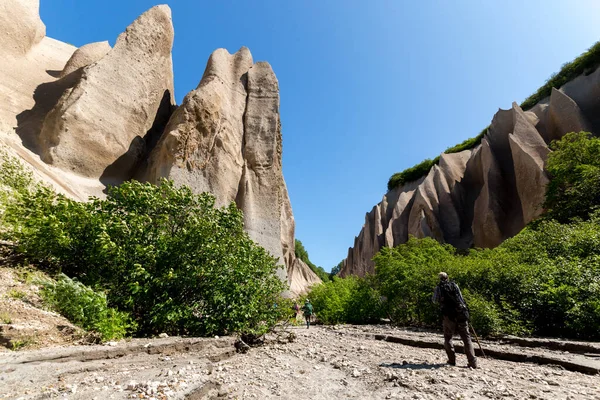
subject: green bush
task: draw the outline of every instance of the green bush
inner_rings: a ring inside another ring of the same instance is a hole
[[[427,159],[416,165],[401,172],[393,174],[388,181],[388,191],[403,185],[406,183],[417,180],[422,177],[428,174],[432,167],[438,164],[440,158],[439,156],[431,160],[432,159]],[[462,151],[471,149],[480,144],[482,139],[487,131],[489,127],[485,127],[476,137],[468,139],[457,145],[450,147],[443,152],[446,154],[457,153]]]
[[[466,253],[440,243],[431,238],[417,239],[411,236],[407,243],[391,248],[382,248],[374,257],[376,272],[373,277],[359,278],[355,277],[341,278],[335,277],[333,281],[313,288],[310,295],[320,319],[325,323],[358,323],[374,321],[383,316],[389,316],[394,323],[402,325],[439,327],[440,315],[438,307],[431,302],[433,290],[437,283],[437,273],[444,270],[459,285],[470,308],[472,324],[480,335],[505,334],[553,336],[592,340],[600,340],[600,286],[597,278],[600,274],[600,211],[596,211],[585,221],[579,220],[566,224],[551,220],[539,220],[495,249],[472,249]],[[387,300],[379,303],[380,297]]]
[[[131,315],[137,326],[136,334],[154,334],[164,332],[171,334],[207,335],[236,333],[262,334],[277,322],[280,313],[274,306],[285,288],[284,283],[275,275],[279,267],[275,258],[253,242],[243,230],[243,215],[233,204],[220,209],[214,208],[215,198],[207,193],[196,195],[187,187],[175,188],[172,182],[164,181],[159,186],[132,181],[110,189],[106,200],[94,199],[86,203],[75,202],[42,187],[37,187],[9,208],[13,238],[18,241],[20,251],[40,265],[53,271],[60,271],[106,293],[109,305]]]
[[[56,281],[43,280],[41,294],[45,303],[73,323],[87,330],[98,332],[103,340],[120,339],[124,337],[128,331],[135,328],[127,313],[121,312],[107,306],[107,299],[104,293],[97,292],[79,282],[72,280],[62,273]]]
[[[438,163],[440,157],[436,157],[434,160],[427,159],[416,165],[401,172],[396,173],[391,176],[388,182],[388,190],[391,190],[395,188],[403,185],[408,182],[414,181],[426,175],[432,167]]]
[[[457,145],[450,147],[443,152],[447,154],[457,153],[466,150],[472,149],[481,143],[481,141],[489,128],[489,126],[481,131],[478,135],[472,138],[467,139],[461,143]]]
[[[546,199],[544,206],[549,209],[548,216],[562,222],[566,222],[575,217],[586,219],[591,211],[600,206],[600,139],[587,132],[572,132],[564,136],[561,140],[552,142],[550,147],[553,151],[548,156],[547,167],[551,180],[548,185]]]
[[[332,268],[330,273],[329,274],[329,279],[332,280],[334,276],[337,276],[340,272],[342,268],[344,261],[340,261],[336,266]]]
[[[543,86],[538,89],[534,94],[525,99],[521,105],[522,109],[527,110],[533,107],[540,101],[551,94],[552,88],[559,88],[579,75],[592,73],[600,64],[600,42],[597,42],[589,49],[574,60],[563,65],[558,73],[552,75]]]
[[[11,239],[12,226],[15,221],[11,220],[9,209],[24,196],[28,195],[30,190],[34,185],[33,175],[29,172],[26,172],[21,162],[6,153],[5,149],[0,148],[0,239]]]
[[[314,285],[309,295],[318,319],[325,324],[350,323],[361,323],[378,322],[382,316],[383,311],[381,306],[379,292],[372,287],[372,283],[369,278],[365,278],[349,277],[345,278],[334,277],[331,281],[318,285]]]

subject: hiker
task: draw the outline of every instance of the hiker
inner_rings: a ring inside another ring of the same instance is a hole
[[[447,273],[441,271],[438,276],[440,280],[434,291],[433,298],[433,302],[440,305],[443,318],[444,345],[448,358],[447,364],[456,365],[456,357],[454,347],[452,342],[453,336],[457,330],[463,342],[465,351],[468,361],[468,366],[474,369],[478,367],[469,331],[469,313],[467,305],[463,298],[458,286],[454,281],[449,281]]]
[[[298,319],[298,315],[300,310],[300,308],[297,302],[294,302],[293,307],[292,305],[293,312],[294,310],[293,319],[296,321]]]
[[[313,307],[309,299],[306,299],[303,307],[303,311],[306,322],[307,329],[309,329],[310,323],[310,319],[313,313]]]

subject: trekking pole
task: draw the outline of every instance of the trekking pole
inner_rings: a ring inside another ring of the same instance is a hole
[[[478,344],[483,357],[486,358],[485,354],[481,345],[478,337],[473,327],[470,322],[468,324],[472,331],[475,337]]]

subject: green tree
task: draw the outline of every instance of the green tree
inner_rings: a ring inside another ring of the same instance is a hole
[[[554,151],[549,154],[547,166],[551,179],[547,189],[546,200],[544,206],[549,209],[548,216],[562,222],[566,222],[575,217],[586,219],[591,210],[600,206],[600,139],[587,132],[567,133],[561,140],[552,142],[550,147]]]
[[[108,305],[130,314],[138,327],[138,335],[165,332],[172,334],[209,335],[239,332],[262,334],[276,322],[278,315],[277,303],[285,284],[276,276],[277,260],[252,241],[244,231],[242,213],[233,204],[217,210],[213,195],[205,193],[196,196],[188,187],[175,188],[171,181],[163,181],[159,186],[132,181],[109,189],[107,200],[93,199],[85,204],[73,201],[39,186],[9,209],[14,228],[12,233],[27,256],[107,294]]]
[[[343,266],[343,260],[342,260],[334,267],[332,269],[329,275],[330,279],[332,280],[334,276],[337,276],[340,272]]]

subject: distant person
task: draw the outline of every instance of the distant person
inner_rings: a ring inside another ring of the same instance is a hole
[[[454,347],[452,342],[453,336],[457,331],[463,342],[465,351],[468,361],[468,366],[472,368],[477,368],[477,362],[469,331],[469,314],[467,305],[463,298],[458,286],[454,281],[449,281],[447,273],[441,272],[438,274],[440,281],[434,290],[433,298],[433,302],[440,305],[443,318],[444,345],[448,358],[447,364],[456,365],[456,357]]]
[[[309,329],[311,316],[313,315],[313,306],[308,298],[307,298],[303,307],[303,311],[306,322],[307,329]]]
[[[296,320],[298,319],[298,315],[300,310],[300,308],[297,302],[294,302],[293,307],[292,305],[293,312],[294,310],[294,314],[293,316],[294,320]]]

